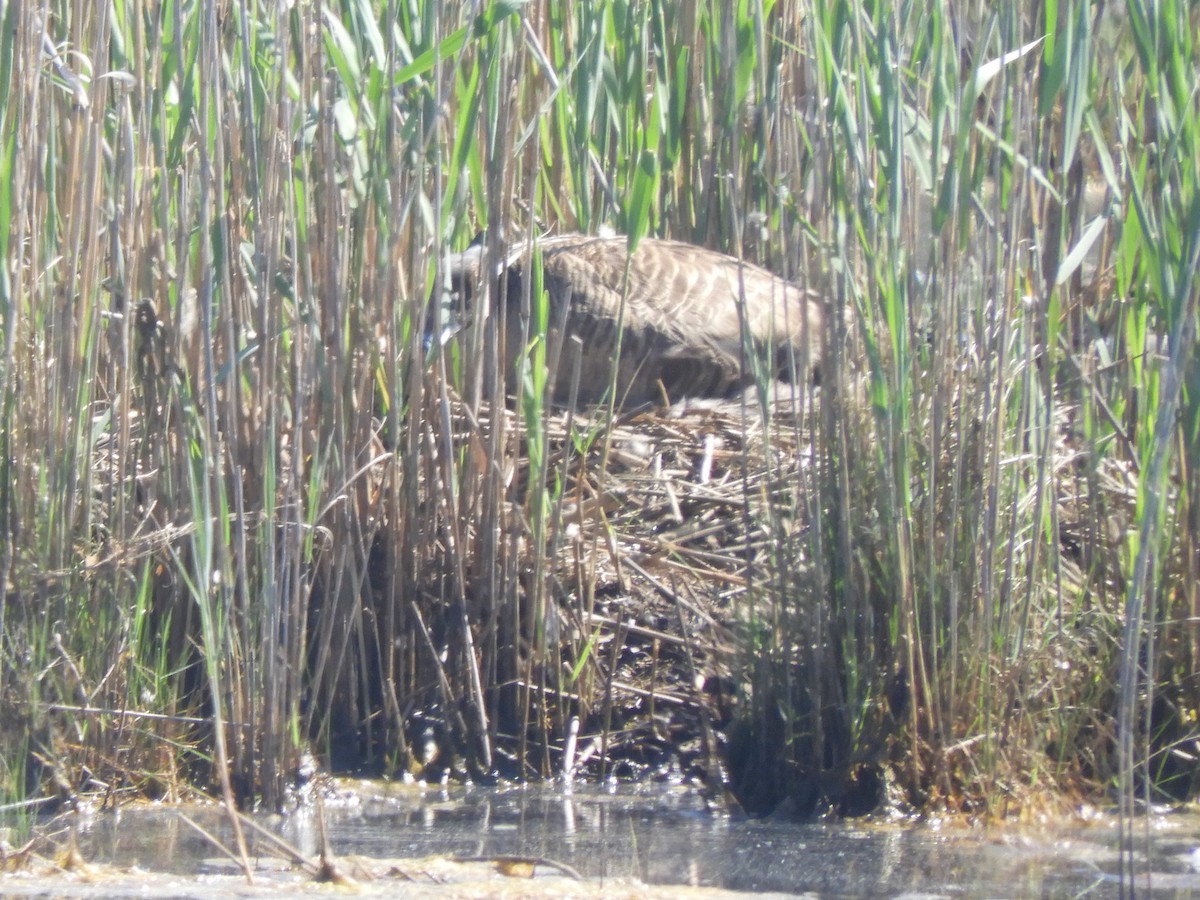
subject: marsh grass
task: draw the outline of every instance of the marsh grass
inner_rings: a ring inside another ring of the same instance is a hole
[[[857,812],[885,801],[1002,815],[1055,795],[1187,798],[1196,790],[1200,376],[1195,358],[1199,232],[1196,11],[1185,4],[873,5],[831,0],[733,3],[327,4],[6,4],[0,7],[0,286],[6,340],[0,365],[1,707],[5,793],[37,792],[53,770],[70,791],[158,792],[227,775],[227,792],[279,806],[309,745],[335,767],[412,771],[549,776],[563,772],[566,734],[580,726],[585,769],[610,772],[671,707],[702,735],[709,771],[751,809]],[[820,290],[828,299],[827,370],[782,416],[754,397],[734,416],[628,420],[549,408],[544,367],[572,366],[545,356],[543,291],[528,283],[528,365],[509,406],[496,373],[505,337],[483,302],[459,339],[426,352],[427,299],[455,252],[485,225],[491,260],[510,231],[531,239],[542,228],[672,236],[724,250]],[[649,625],[625,609],[630,597],[662,603]],[[732,714],[697,685],[722,683]]]

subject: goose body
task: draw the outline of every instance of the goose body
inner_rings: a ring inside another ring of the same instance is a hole
[[[573,234],[539,240],[543,287],[549,299],[546,360],[558,362],[552,396],[560,404],[570,399],[575,367],[579,368],[577,402],[600,402],[610,387],[616,359],[618,405],[699,397],[731,397],[754,382],[752,365],[743,348],[751,348],[768,369],[768,378],[795,382],[811,375],[821,362],[822,307],[816,296],[754,265],[714,251],[672,240],[643,239],[628,264],[627,239]],[[504,363],[510,379],[531,333],[524,301],[531,254],[521,246],[492,267],[492,308],[502,310]],[[467,306],[482,287],[483,247],[473,247],[451,261],[451,289]],[[623,330],[617,359],[619,322]]]

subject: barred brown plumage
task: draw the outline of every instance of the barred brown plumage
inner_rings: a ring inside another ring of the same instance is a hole
[[[561,353],[552,396],[557,403],[568,400],[577,351],[580,374],[577,400],[585,404],[600,401],[611,384],[619,319],[623,325],[617,379],[619,406],[666,399],[672,402],[689,397],[731,397],[754,382],[754,368],[743,349],[750,348],[765,365],[767,379],[799,382],[818,373],[821,360],[823,307],[819,297],[756,266],[704,248],[672,240],[643,239],[629,260],[626,238],[571,234],[537,240],[542,266],[542,285],[549,299],[547,360]],[[505,310],[503,348],[506,371],[510,378],[530,332],[522,311],[530,252],[522,244],[492,265],[492,308]],[[450,260],[450,288],[465,309],[483,287],[483,246],[475,246]],[[579,337],[579,343],[560,341],[563,334]]]

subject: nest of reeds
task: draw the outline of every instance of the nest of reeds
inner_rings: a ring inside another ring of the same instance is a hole
[[[498,416],[474,415],[457,402],[439,419],[454,431],[448,447],[482,447],[500,429],[507,521],[500,529],[457,524],[475,539],[475,553],[516,574],[506,581],[494,571],[477,569],[463,601],[483,667],[498,673],[494,688],[501,696],[495,750],[514,761],[514,773],[547,775],[573,771],[641,777],[660,773],[707,780],[718,774],[720,747],[738,701],[734,658],[743,644],[736,635],[751,621],[769,614],[758,605],[760,587],[784,570],[793,585],[804,571],[805,487],[813,462],[809,420],[795,409],[760,405],[753,394],[744,399],[643,409],[621,415],[548,413],[531,428],[512,408]],[[435,693],[435,702],[416,719],[441,719],[446,698]],[[496,529],[514,536],[498,550],[482,544]],[[542,770],[529,763],[531,745],[544,747]],[[447,569],[442,559],[425,570],[440,579]],[[446,603],[429,603],[434,618]],[[425,596],[445,595],[441,584]],[[438,752],[439,767],[453,756]]]

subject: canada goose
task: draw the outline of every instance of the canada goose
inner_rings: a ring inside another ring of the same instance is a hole
[[[791,372],[807,378],[821,362],[822,306],[816,296],[756,266],[704,248],[672,240],[645,239],[640,242],[629,264],[617,383],[618,403],[632,405],[666,398],[673,402],[690,397],[730,398],[754,381],[749,359],[743,366],[743,321],[749,344],[770,368],[770,377],[792,382]],[[627,257],[627,239],[570,234],[537,241],[542,263],[542,285],[549,299],[546,360],[553,360],[561,348],[553,398],[558,404],[569,401],[578,347],[578,401],[585,404],[601,401],[610,386]],[[511,378],[530,328],[523,322],[522,301],[530,255],[526,246],[516,247],[493,268],[492,309],[504,308],[506,375]],[[473,297],[484,287],[480,268],[485,253],[480,243],[451,259],[449,270],[451,292],[461,309],[470,309]],[[580,338],[559,347],[564,321],[566,334]]]

